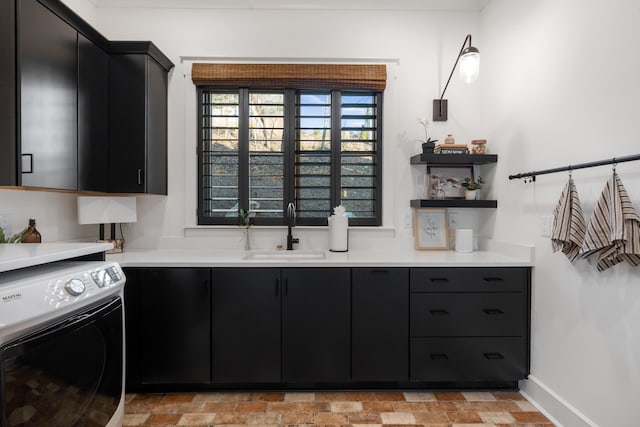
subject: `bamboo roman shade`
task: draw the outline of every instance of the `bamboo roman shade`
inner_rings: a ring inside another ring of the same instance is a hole
[[[386,66],[378,64],[368,65],[316,64],[228,64],[194,63],[192,67],[192,82],[198,86],[266,88],[325,89],[352,89],[384,91],[386,85]]]

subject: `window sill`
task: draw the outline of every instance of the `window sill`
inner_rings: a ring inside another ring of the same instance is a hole
[[[244,228],[237,225],[212,225],[204,226],[190,226],[184,227],[184,237],[193,237],[206,235],[216,231],[243,231]],[[361,232],[366,233],[394,234],[396,230],[395,227],[375,226],[355,226],[349,227],[350,233],[357,234]],[[250,226],[251,232],[255,232],[260,233],[261,231],[286,230],[288,226]],[[306,232],[328,232],[329,226],[296,226],[295,230],[303,230]]]

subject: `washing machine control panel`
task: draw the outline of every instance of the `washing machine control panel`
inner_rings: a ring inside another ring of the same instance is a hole
[[[67,282],[65,286],[65,290],[71,295],[74,296],[78,296],[82,294],[86,289],[86,287],[84,283],[79,279],[72,279]]]

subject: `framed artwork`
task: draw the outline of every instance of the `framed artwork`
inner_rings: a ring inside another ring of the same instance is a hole
[[[443,189],[445,199],[463,199],[465,189],[461,184],[466,177],[470,177],[473,182],[474,178],[473,171],[473,166],[428,166],[429,186],[429,190],[428,194],[431,199],[437,199],[437,193],[439,188]]]
[[[414,208],[414,240],[415,248],[420,250],[435,249],[448,249],[449,245],[448,230],[448,224],[447,209],[443,208]]]

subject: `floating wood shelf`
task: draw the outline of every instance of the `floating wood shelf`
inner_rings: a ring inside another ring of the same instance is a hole
[[[410,206],[413,208],[486,208],[497,208],[497,200],[476,200],[454,199],[435,200],[433,199],[415,199],[410,201]]]

